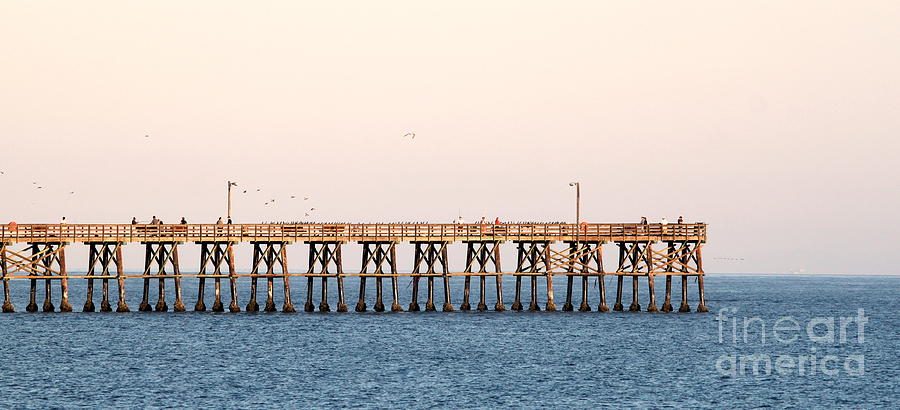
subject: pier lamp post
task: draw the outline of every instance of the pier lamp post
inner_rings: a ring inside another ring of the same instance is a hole
[[[231,189],[233,186],[237,186],[237,182],[227,181],[227,218],[231,219],[231,206],[232,202],[231,197]]]
[[[580,182],[570,182],[568,186],[574,186],[576,189],[576,247],[580,246],[579,242],[580,236]]]

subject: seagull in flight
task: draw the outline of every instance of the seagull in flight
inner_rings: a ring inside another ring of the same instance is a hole
[[[311,198],[307,196],[303,198],[305,199],[303,200],[308,200]]]
[[[408,136],[412,138],[410,139],[414,139],[416,136],[415,132],[409,132],[403,135],[405,136],[402,137],[406,137]]]

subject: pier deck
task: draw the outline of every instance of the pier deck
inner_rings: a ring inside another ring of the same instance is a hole
[[[649,290],[648,311],[671,311],[672,276],[682,276],[680,312],[691,311],[687,303],[687,277],[698,277],[698,311],[706,311],[703,284],[702,248],[707,239],[707,224],[485,224],[251,224],[229,225],[195,224],[163,225],[131,224],[0,224],[0,265],[4,287],[3,312],[15,311],[9,296],[9,280],[31,280],[30,302],[25,310],[36,311],[37,281],[44,281],[44,311],[54,311],[51,282],[60,282],[60,311],[72,311],[68,298],[68,280],[86,280],[89,287],[83,311],[93,311],[93,283],[100,280],[104,286],[100,311],[111,311],[108,281],[115,280],[119,295],[117,311],[129,311],[124,292],[126,279],[143,279],[143,296],[139,311],[168,311],[165,290],[167,281],[175,286],[174,311],[184,311],[181,278],[199,277],[198,297],[193,310],[206,311],[204,296],[207,278],[215,281],[213,311],[223,311],[221,282],[226,279],[230,287],[230,311],[239,312],[236,281],[240,278],[251,279],[251,296],[245,310],[257,311],[257,280],[267,280],[267,297],[264,310],[274,311],[273,280],[282,279],[284,292],[282,311],[294,312],[289,279],[298,276],[307,278],[307,298],[304,310],[315,311],[312,299],[315,278],[321,279],[319,311],[329,311],[328,283],[337,282],[337,311],[347,311],[343,278],[356,275],[361,280],[356,311],[366,311],[366,279],[377,280],[376,311],[384,311],[382,280],[390,280],[393,293],[392,311],[400,311],[398,276],[412,276],[411,312],[419,310],[418,293],[420,280],[427,281],[426,310],[434,310],[435,278],[443,281],[443,311],[454,311],[450,290],[450,278],[463,276],[465,289],[459,309],[468,311],[472,277],[479,279],[480,301],[476,309],[485,310],[485,279],[494,278],[497,295],[494,310],[504,310],[502,277],[509,276],[515,279],[515,300],[510,309],[522,311],[523,278],[531,281],[529,310],[541,310],[536,301],[538,278],[546,280],[546,310],[555,310],[553,276],[564,275],[567,279],[566,300],[562,310],[572,310],[574,279],[581,278],[581,312],[590,310],[588,277],[616,276],[617,286],[614,310],[624,310],[622,303],[623,278],[632,276],[632,312],[641,310],[637,297],[640,277],[646,279]],[[90,258],[86,275],[69,275],[64,254],[74,243],[87,245]],[[144,271],[141,275],[124,274],[122,247],[135,242],[145,247]],[[188,242],[201,246],[200,272],[181,273],[178,249]],[[307,272],[290,272],[287,261],[288,244],[305,243],[309,262]],[[253,248],[251,273],[236,273],[234,245],[248,242]],[[362,246],[361,272],[343,272],[343,254],[351,242]],[[396,248],[407,241],[416,251],[410,272],[399,272]],[[454,242],[466,247],[465,269],[451,271],[447,250]],[[508,242],[514,242],[518,261],[515,270],[505,271],[501,268],[501,247]],[[611,243],[619,249],[616,269],[604,269],[602,247]],[[655,303],[654,276],[665,276],[665,300],[660,310]],[[158,282],[158,299],[154,309],[149,304],[150,280]],[[599,283],[599,311],[608,311],[603,279]]]

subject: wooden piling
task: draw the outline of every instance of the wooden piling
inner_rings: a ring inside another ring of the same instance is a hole
[[[504,302],[503,295],[502,276],[500,273],[502,273],[500,251],[500,242],[498,240],[493,247],[493,252],[495,271],[497,274],[495,278],[496,294],[496,298],[497,300],[494,307],[495,311],[505,311],[506,309]]]
[[[443,269],[443,287],[444,299],[443,312],[449,312],[454,311],[451,299],[451,294],[449,270],[447,243],[445,242],[441,244],[440,253],[441,264]]]
[[[673,309],[671,303],[672,279],[672,275],[667,275],[665,285],[665,297],[664,302],[662,306],[661,311],[666,312],[672,312]]]
[[[226,256],[229,272],[230,296],[229,312],[233,313],[237,313],[241,311],[237,299],[237,287],[236,283],[237,277],[236,266],[235,266],[233,245],[230,241],[226,249]]]
[[[139,305],[139,311],[143,312],[147,312],[152,310],[149,304],[149,289],[150,281],[149,272],[152,260],[152,251],[151,244],[148,242],[145,246],[145,260],[143,278],[143,290],[141,303]]]
[[[513,304],[511,305],[511,309],[515,311],[520,311],[524,308],[521,302],[522,277],[522,276],[518,275],[515,277],[516,281],[514,300]]]
[[[96,244],[89,244],[89,250],[88,269],[86,274],[89,278],[87,280],[86,296],[82,312],[95,312],[95,307],[93,301],[93,288],[94,280],[89,277],[94,276],[96,262],[101,261],[101,259]]]
[[[531,298],[529,307],[527,311],[539,311],[541,310],[537,302],[537,276],[530,276],[531,286]]]
[[[252,243],[253,249],[253,263],[250,275],[251,275],[251,280],[250,295],[248,303],[245,309],[248,312],[259,312],[259,305],[257,301],[257,291],[259,268],[263,261],[263,253],[258,242]]]
[[[399,302],[399,281],[396,275],[398,272],[397,268],[396,247],[396,242],[392,242],[389,252],[390,256],[390,270],[392,275],[391,279],[392,285],[392,299],[391,312],[402,312],[403,309]]]
[[[624,278],[621,274],[616,276],[617,280],[616,299],[613,309],[615,311],[623,311],[624,309],[622,301],[623,285]]]
[[[155,306],[155,311],[162,312],[169,310],[165,298],[165,277],[160,277],[158,280],[158,300]],[[157,252],[158,276],[164,276],[166,274],[165,270],[165,266],[168,260],[167,248],[165,244],[159,242]]]
[[[107,278],[110,274],[110,263],[113,259],[112,252],[109,248],[110,245],[107,243],[102,244],[102,256],[101,261],[103,268],[101,272],[104,277],[102,280],[102,293],[100,311],[103,312],[111,312],[112,310],[109,300],[109,279]],[[94,307],[91,299],[90,304],[91,312]],[[119,242],[114,245],[119,247]]]
[[[205,282],[206,278],[203,276],[198,276],[198,294],[197,301],[194,308],[195,311],[205,311],[206,307],[204,299],[205,297]],[[207,244],[201,243],[201,265],[199,273],[201,275],[206,275],[206,267],[208,258],[210,258],[210,253]]]
[[[282,313],[295,313],[296,311],[293,303],[292,302],[292,295],[289,272],[289,268],[287,254],[287,244],[283,242],[280,245],[279,253],[280,252],[281,269],[283,276],[283,297],[284,299],[282,309]]]
[[[330,311],[330,307],[328,303],[328,286],[327,277],[323,276],[321,279],[321,301],[319,305],[319,312],[326,312]]]
[[[698,280],[698,295],[699,299],[698,304],[696,311],[699,312],[708,312],[708,309],[705,303],[704,286],[704,274],[701,273],[697,276]]]
[[[313,292],[314,278],[310,275],[307,279],[307,290],[306,301],[304,305],[304,312],[315,312],[315,307],[313,303]],[[314,243],[310,243],[309,256],[309,266],[308,273],[313,273],[315,269],[315,264],[317,260],[317,253],[320,251],[317,251]]]
[[[469,302],[471,282],[471,276],[466,275],[464,279],[464,288],[463,299],[459,309],[462,311],[470,311],[471,307]]]
[[[381,244],[376,244],[376,276],[376,287],[376,301],[373,308],[375,312],[385,312],[385,307],[383,301],[383,283],[381,275],[383,275],[383,271],[382,264],[384,263],[387,256]]]
[[[411,294],[411,301],[408,307],[408,311],[412,312],[416,312],[420,311],[418,300],[418,295],[420,276],[419,274],[423,260],[423,252],[420,243],[413,242],[414,248],[414,266],[411,275],[412,279],[411,280],[412,289]]]
[[[632,302],[629,309],[630,312],[638,312],[642,309],[639,303],[639,276],[635,275],[632,275]]]
[[[486,298],[486,275],[479,275],[479,285],[480,291],[479,296],[479,302],[477,306],[478,311],[487,311]]]
[[[29,302],[26,308],[26,312],[37,312],[36,296],[36,292],[37,280],[33,279],[30,279],[30,285]],[[32,254],[30,264],[32,268],[29,274],[31,276],[38,276],[36,269],[37,263],[39,259],[39,249],[37,244],[31,244],[31,250]]]
[[[648,276],[648,301],[647,312],[658,312],[659,310],[656,305],[655,291],[654,286],[654,279],[655,275],[651,272]]]
[[[698,295],[699,299],[698,303],[697,312],[709,312],[705,302],[704,285],[704,273],[702,261],[702,249],[700,248],[701,244],[695,244],[697,250],[695,250],[698,275]]]
[[[173,304],[173,311],[178,312],[185,312],[186,309],[183,301],[182,292],[181,275],[179,258],[178,253],[178,246],[172,246],[171,255],[173,267],[175,292],[175,300]]]
[[[65,244],[60,243],[57,255],[59,271],[61,277],[60,284],[61,297],[60,306],[60,312],[72,312],[72,307],[69,301],[68,290],[68,284],[65,253]]]
[[[469,301],[471,282],[471,276],[467,275],[464,279],[464,289],[462,302],[460,306],[460,311],[467,311],[471,310]],[[475,255],[476,251],[474,247],[475,243],[473,242],[466,242],[466,267],[464,272],[471,273],[473,265],[475,262],[476,257]]]
[[[42,312],[54,312],[55,308],[52,302],[52,281],[49,279],[45,279],[45,299],[42,308]],[[43,257],[44,263],[44,276],[50,276],[53,272],[49,269],[53,262],[53,254],[51,248],[52,245],[45,245],[48,252],[47,256]]]
[[[124,277],[124,266],[121,243],[116,246],[115,253],[117,275],[118,295],[118,299],[116,312],[123,313],[131,311],[126,304]]]
[[[681,304],[679,310],[680,313],[685,313],[690,312],[690,307],[687,301],[687,297],[688,277],[683,275],[681,277],[682,281],[681,286]]]
[[[221,266],[223,261],[224,251],[218,242],[213,245],[213,258],[212,260],[214,264],[214,302],[212,308],[212,312],[224,312],[224,307],[221,296],[221,274],[222,276]]]
[[[342,250],[343,246],[339,245],[336,250],[336,259],[337,269],[336,278],[338,289],[338,302],[336,312],[348,312],[348,307],[346,303],[344,291],[343,280],[344,275],[342,261]]]
[[[563,311],[571,312],[575,309],[572,302],[574,277],[571,275],[574,271],[577,252],[579,252],[578,246],[581,245],[577,242],[570,242],[568,248],[568,261],[566,269],[567,274],[566,277],[567,281],[566,294],[566,298],[562,310]]]
[[[274,289],[275,269],[277,256],[274,248],[271,243],[266,243],[266,261],[267,266],[266,275],[266,285],[267,283],[266,292],[267,290],[265,306],[263,310],[266,312],[276,312],[277,310],[274,300]]]
[[[589,278],[586,274],[580,278],[582,278],[582,287],[581,304],[579,308],[579,312],[587,312],[592,310],[588,301]]]
[[[358,300],[354,310],[357,312],[364,312],[368,309],[365,301],[367,276],[362,274],[367,274],[369,262],[375,257],[370,247],[371,243],[363,243],[361,273],[359,277],[359,285]]]
[[[598,312],[609,312],[609,308],[607,304],[606,298],[605,279],[606,275],[598,276],[598,282],[600,297],[600,303],[598,306]]]
[[[2,276],[4,291],[4,301],[2,305],[2,312],[9,313],[15,312],[14,306],[10,299],[10,295],[8,271],[7,261],[6,244],[0,241],[0,272],[2,272]]]

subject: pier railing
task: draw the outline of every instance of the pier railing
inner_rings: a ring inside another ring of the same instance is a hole
[[[375,241],[445,241],[490,240],[507,241],[530,240],[573,241],[651,241],[684,240],[706,242],[707,225],[703,223],[681,224],[609,224],[584,223],[577,224],[237,224],[233,225],[201,224],[154,225],[144,224],[0,224],[0,241],[8,243],[59,242],[91,242],[220,241],[243,242],[283,240],[288,242],[301,241],[334,241],[339,240],[356,242]]]

